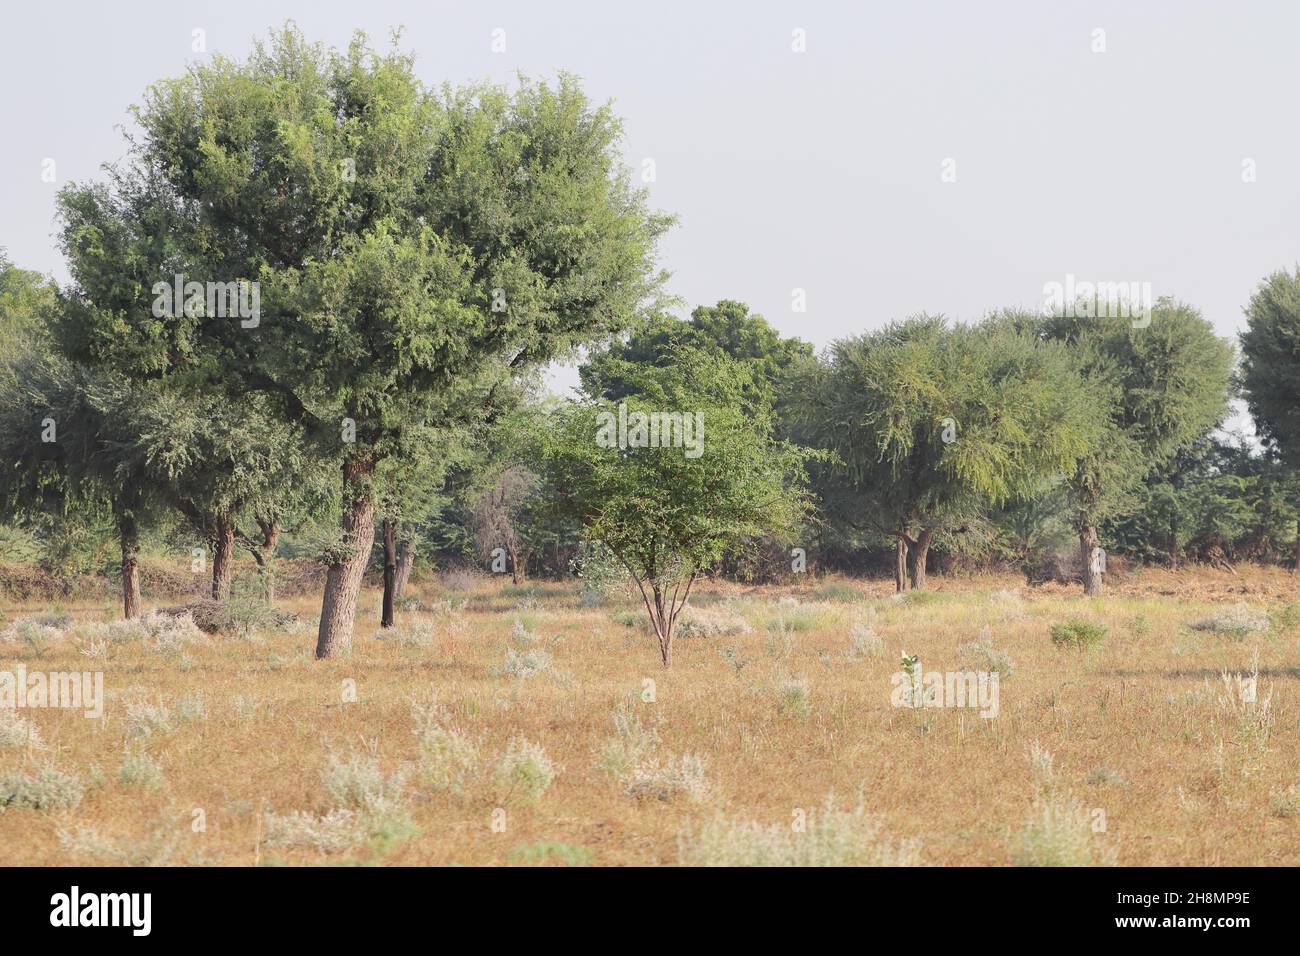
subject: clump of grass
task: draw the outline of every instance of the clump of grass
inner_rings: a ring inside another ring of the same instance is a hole
[[[900,593],[896,593],[890,597],[895,604],[907,607],[929,607],[941,602],[944,598],[939,592],[920,590],[911,590]]]
[[[1266,630],[1269,622],[1266,614],[1254,610],[1244,603],[1240,603],[1194,622],[1190,625],[1194,630],[1210,633],[1240,641],[1256,633]]]
[[[3,706],[0,710],[0,748],[30,748],[38,749],[44,746],[39,730],[34,722],[18,714],[16,710]]]
[[[677,626],[677,636],[685,638],[697,637],[707,638],[751,634],[753,629],[749,622],[732,608],[724,605],[717,607],[688,607],[679,618]]]
[[[49,643],[62,639],[71,623],[71,616],[64,612],[48,612],[40,614],[20,617],[0,632],[0,643],[22,641],[39,653]]]
[[[334,809],[322,815],[296,810],[285,814],[270,812],[264,814],[265,843],[272,848],[293,849],[309,849],[325,854],[342,852],[352,848],[365,838],[366,830],[363,820],[356,811],[348,809]]]
[[[378,758],[371,754],[354,754],[345,758],[333,752],[321,778],[332,803],[336,807],[356,810],[370,817],[380,817],[403,812],[405,808],[407,774],[402,770],[386,776],[380,768]]]
[[[451,592],[464,592],[474,590],[482,580],[483,576],[476,572],[467,568],[452,568],[440,574],[440,583],[442,588]]]
[[[660,741],[657,727],[644,725],[637,711],[630,705],[626,703],[612,716],[616,735],[602,745],[598,758],[598,767],[621,781],[654,752]]]
[[[1293,784],[1284,790],[1276,790],[1271,794],[1270,807],[1272,815],[1279,818],[1286,819],[1300,816],[1300,784]]]
[[[164,700],[160,699],[156,703],[145,700],[137,700],[127,701],[125,706],[127,723],[127,738],[143,738],[171,733],[173,729],[171,712]]]
[[[1226,669],[1221,673],[1222,691],[1218,699],[1220,712],[1227,722],[1233,725],[1237,741],[1242,745],[1261,751],[1267,747],[1275,724],[1275,717],[1272,707],[1272,687],[1262,700],[1258,695],[1258,653],[1256,655],[1250,676],[1227,673]]]
[[[1048,796],[1038,800],[1019,836],[1018,842],[1012,853],[1012,862],[1019,866],[1083,866],[1114,865],[1113,850],[1097,839],[1092,830],[1090,814],[1077,798],[1068,796]]]
[[[164,652],[178,650],[186,645],[206,642],[206,636],[196,623],[191,613],[170,614],[151,611],[136,618],[106,622],[92,622],[77,629],[78,633],[88,642],[102,641],[110,645],[141,642],[152,649]]]
[[[120,854],[118,846],[111,840],[103,836],[93,826],[81,825],[74,830],[60,829],[55,833],[61,848],[64,852],[77,857],[88,857],[95,860],[116,860]]]
[[[811,712],[811,688],[806,680],[800,678],[786,680],[779,684],[776,690],[777,696],[777,711],[783,716],[801,718],[808,716]]]
[[[261,702],[251,695],[237,694],[229,698],[232,711],[239,720],[247,722],[255,718]]]
[[[1085,783],[1094,786],[1112,786],[1122,789],[1128,789],[1130,785],[1126,777],[1121,773],[1103,764],[1092,769],[1085,778]]]
[[[620,610],[610,614],[610,620],[624,627],[630,628],[645,624],[646,622],[646,616],[644,612],[639,612],[628,610]]]
[[[116,841],[104,836],[93,826],[81,825],[72,830],[60,828],[56,833],[61,849],[74,857],[88,858],[100,864],[129,866],[133,867],[174,865],[180,862],[184,830],[176,819],[168,819],[165,814],[143,833]]]
[[[144,750],[131,750],[126,753],[119,768],[118,781],[123,787],[156,790],[161,789],[165,781],[165,773],[160,763]]]
[[[433,623],[427,620],[411,619],[396,623],[390,628],[381,628],[375,635],[377,640],[403,647],[429,647],[434,643],[435,631]]]
[[[809,814],[801,830],[787,822],[767,826],[751,820],[730,820],[720,817],[679,833],[679,863],[688,866],[723,866],[802,867],[839,866],[921,866],[920,843],[913,840],[892,841],[888,836],[881,821],[868,813],[861,801],[852,810],[839,810],[829,797],[823,810]]]
[[[525,803],[532,803],[540,799],[551,785],[559,769],[540,746],[517,735],[509,741],[506,751],[500,756],[495,767],[495,781],[503,803],[517,799]]]
[[[507,863],[514,865],[545,865],[550,864],[566,866],[587,866],[592,864],[594,856],[588,847],[552,842],[541,842],[532,844],[521,845],[514,848],[507,857]]]
[[[847,657],[851,660],[862,660],[881,657],[885,654],[885,645],[883,640],[870,625],[862,621],[854,622],[848,637],[849,646]]]
[[[431,791],[463,795],[469,781],[479,768],[479,753],[477,745],[461,731],[447,727],[431,727],[420,736],[418,770],[420,784]]]
[[[1040,792],[1049,791],[1055,787],[1056,779],[1054,755],[1037,740],[1033,739],[1026,748],[1026,755],[1034,781]]]
[[[1078,619],[1071,619],[1065,622],[1051,626],[1051,642],[1059,648],[1085,649],[1100,644],[1108,634],[1108,629],[1102,625]]]
[[[815,596],[818,601],[849,603],[858,601],[862,599],[862,593],[856,588],[848,584],[837,582],[833,582],[823,586],[815,592]]]
[[[521,651],[512,647],[506,649],[506,656],[504,664],[500,671],[501,675],[521,679],[527,679],[550,670],[553,662],[550,653],[540,648],[533,648]]]
[[[842,614],[842,610],[838,610],[825,603],[816,603],[798,604],[794,598],[782,598],[779,603],[782,610],[778,617],[769,622],[769,630],[775,624],[779,623],[781,629],[793,632],[801,632],[817,630],[827,626],[835,616]]]
[[[1009,653],[994,647],[990,632],[985,628],[978,640],[964,643],[957,648],[957,655],[959,662],[969,669],[999,674],[999,680],[1008,680],[1014,671],[1014,663]]]
[[[515,648],[523,650],[537,646],[541,641],[539,635],[529,629],[522,620],[517,618],[512,624],[509,641]]]
[[[1000,611],[1003,619],[1008,620],[1018,619],[1025,617],[1024,600],[1017,591],[1004,589],[992,592],[989,596],[990,604],[996,609]]]
[[[420,786],[432,791],[463,795],[470,781],[479,769],[479,750],[475,742],[462,732],[448,725],[445,713],[435,705],[422,706],[413,702],[412,707],[419,753],[417,768]]]
[[[1300,602],[1291,602],[1275,608],[1268,615],[1273,626],[1278,632],[1286,632],[1300,626]]]
[[[173,708],[173,712],[178,720],[185,722],[196,720],[206,720],[208,715],[203,698],[197,695],[178,698]]]
[[[10,809],[30,809],[34,810],[71,809],[79,805],[84,795],[84,785],[75,774],[65,773],[49,763],[41,765],[33,774],[17,769],[0,774],[0,813]]]
[[[706,800],[712,788],[707,777],[707,761],[704,757],[687,753],[661,763],[658,759],[651,757],[634,766],[624,781],[624,791],[628,796],[645,800],[671,801],[679,797],[684,797],[696,803]]]

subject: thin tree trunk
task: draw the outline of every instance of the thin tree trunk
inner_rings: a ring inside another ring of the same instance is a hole
[[[653,615],[655,627],[660,641],[661,657],[664,667],[670,667],[672,662],[672,623],[669,615],[665,613],[664,596],[660,587],[657,583],[652,586],[654,601],[654,610]]]
[[[396,585],[397,563],[394,521],[385,517],[382,523],[382,534],[384,554],[383,595],[381,618],[381,628],[391,628],[394,624],[394,598]]]
[[[1096,529],[1093,525],[1084,525],[1080,531],[1080,556],[1082,568],[1082,577],[1085,595],[1098,596],[1103,593],[1101,573],[1094,573],[1092,561],[1092,552],[1097,546],[1098,541]]]
[[[922,529],[908,548],[908,568],[911,579],[911,588],[918,590],[924,590],[926,586],[927,572],[928,550],[933,534],[932,529]]]
[[[518,550],[512,545],[507,548],[510,560],[512,577],[512,584],[517,586],[523,583],[524,577],[524,572],[520,566]]]
[[[140,576],[139,571],[139,548],[138,531],[134,515],[130,510],[119,511],[118,522],[122,558],[121,562],[123,603],[124,617],[129,620],[139,616],[141,609]]]
[[[212,575],[212,596],[215,601],[228,602],[230,597],[233,571],[234,533],[235,527],[233,519],[228,515],[216,515]]]
[[[398,543],[398,555],[397,574],[395,588],[395,597],[399,598],[404,595],[411,574],[414,558],[414,551],[409,541],[404,539]]]
[[[276,595],[274,556],[280,534],[280,527],[277,520],[264,521],[258,518],[258,524],[263,536],[262,543],[255,554],[261,575],[264,597],[268,603],[273,603]]]
[[[343,465],[344,507],[341,526],[346,556],[328,566],[316,650],[316,659],[336,658],[351,648],[357,600],[373,545],[374,531],[374,504],[369,480],[374,468],[374,461],[353,458]]]
[[[900,533],[896,538],[895,584],[897,593],[904,593],[908,587],[908,545],[904,536]]]

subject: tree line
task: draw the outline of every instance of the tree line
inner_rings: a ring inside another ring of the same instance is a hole
[[[820,353],[730,299],[676,318],[656,249],[672,218],[652,210],[617,156],[622,127],[609,107],[589,102],[576,80],[432,89],[418,79],[408,53],[374,50],[361,35],[344,51],[323,48],[290,27],[269,37],[243,62],[216,57],[146,91],[124,161],[104,167],[103,182],[67,184],[58,195],[59,239],[71,280],[62,286],[0,258],[0,521],[50,540],[87,523],[111,528],[119,550],[124,614],[140,613],[140,542],[157,528],[182,528],[210,554],[213,599],[229,600],[236,552],[249,553],[272,600],[275,556],[287,541],[307,542],[326,570],[316,656],[333,658],[349,647],[363,577],[376,554],[383,571],[382,625],[392,625],[395,598],[414,561],[463,557],[510,573],[595,574],[602,560],[636,583],[667,665],[676,621],[701,573],[753,578],[886,556],[898,590],[926,587],[932,552],[953,560],[1015,561],[1033,575],[1077,577],[1089,595],[1102,592],[1098,547],[1146,561],[1277,559],[1299,545],[1294,481],[1300,421],[1300,272],[1270,275],[1251,298],[1239,354],[1191,304],[1161,298],[1144,322],[1105,317],[1107,302],[1084,302],[1064,315],[999,309],[970,324],[922,314],[834,342]],[[551,360],[578,357],[581,389],[571,401],[543,395],[539,373]],[[1260,447],[1227,440],[1216,432],[1239,394],[1255,420]]]

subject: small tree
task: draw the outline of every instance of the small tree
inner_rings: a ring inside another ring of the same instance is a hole
[[[773,439],[770,412],[746,406],[742,397],[753,388],[752,377],[741,365],[724,357],[683,350],[672,367],[642,366],[625,370],[626,397],[619,403],[592,397],[556,413],[547,435],[546,461],[561,510],[582,520],[585,537],[609,548],[636,582],[657,638],[663,666],[671,666],[674,628],[698,576],[728,551],[765,534],[789,534],[804,516],[808,503],[802,484],[805,452]],[[665,442],[665,422],[690,423],[691,435],[675,430],[679,443]]]

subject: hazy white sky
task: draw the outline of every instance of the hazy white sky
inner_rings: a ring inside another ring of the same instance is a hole
[[[278,1],[8,4],[0,15],[0,109],[0,241],[16,264],[66,277],[52,237],[54,185],[41,180],[42,160],[54,158],[58,182],[97,177],[99,164],[124,154],[119,125],[148,84],[216,51],[242,57],[254,37],[292,17],[311,37],[342,46],[357,27],[381,41],[399,24],[428,81],[512,80],[517,70],[539,78],[563,70],[579,75],[593,98],[613,100],[626,125],[626,160],[639,172],[646,157],[655,160],[652,204],[681,218],[661,248],[673,291],[692,305],[733,297],[747,302],[784,332],[819,344],[922,310],[969,320],[996,306],[1038,306],[1044,283],[1065,278],[1144,282],[1199,306],[1225,336],[1241,328],[1241,308],[1262,276],[1300,261],[1300,123],[1296,122],[1300,4],[1289,2],[700,3],[280,2]],[[807,312],[791,309],[795,288],[806,290]],[[792,50],[794,30],[806,31],[806,52]],[[195,29],[205,30],[206,53],[193,51]],[[491,50],[496,29],[504,30],[505,52]],[[942,181],[947,159],[954,160],[955,182]],[[1242,181],[1247,160],[1254,162],[1255,182]]]

